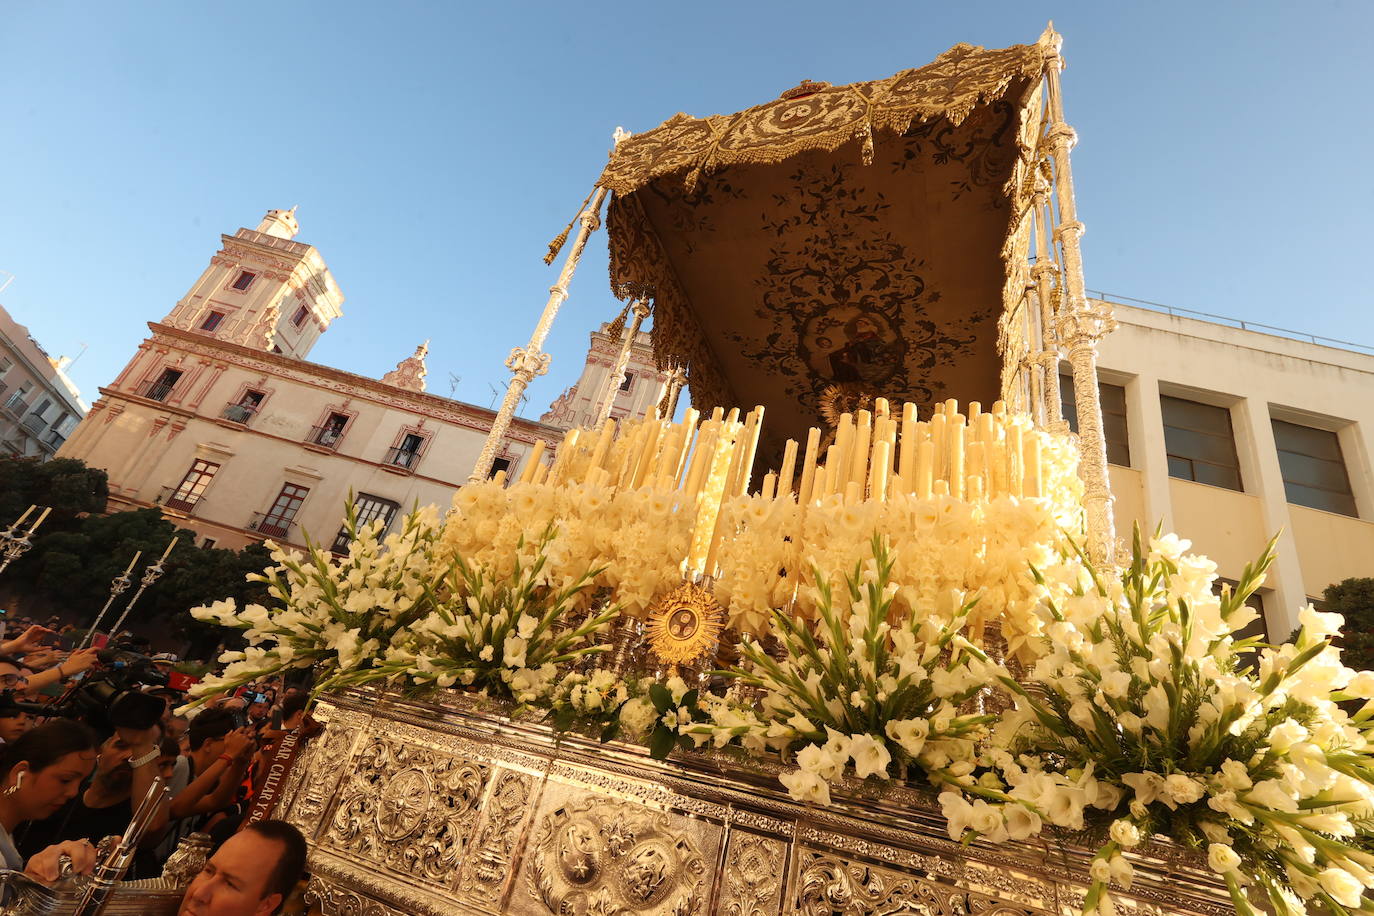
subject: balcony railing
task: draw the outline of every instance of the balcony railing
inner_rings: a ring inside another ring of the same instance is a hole
[[[419,455],[417,451],[398,448],[391,448],[386,452],[385,463],[392,466],[409,470],[413,470],[419,459]]]
[[[30,407],[29,403],[23,400],[21,395],[17,393],[7,400],[4,404],[4,409],[13,415],[16,419],[21,418],[26,414]]]
[[[55,449],[59,449],[65,442],[67,438],[66,434],[62,433],[55,429],[52,429],[43,440],[50,446]]]
[[[167,398],[175,386],[175,382],[168,382],[160,380],[155,380],[144,385],[139,392],[140,395],[148,399],[161,402]]]
[[[41,434],[47,427],[48,423],[44,418],[36,414],[29,414],[20,422],[24,427],[35,434]]]
[[[293,524],[292,519],[284,519],[278,516],[272,516],[262,513],[254,513],[247,527],[269,537],[280,539],[286,539]]]
[[[317,426],[312,428],[307,438],[309,444],[332,450],[337,449],[338,444],[343,436],[343,431],[335,427],[327,426]]]
[[[225,406],[221,415],[223,419],[243,425],[249,424],[258,411],[258,405],[231,402]]]
[[[0,397],[7,390],[9,386],[5,382],[0,382]]]
[[[157,501],[159,505],[178,511],[189,513],[193,511],[201,496],[179,493],[179,487],[163,487]]]

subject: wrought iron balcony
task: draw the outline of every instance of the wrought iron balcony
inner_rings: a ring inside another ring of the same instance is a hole
[[[59,449],[65,442],[67,438],[66,434],[62,433],[56,429],[52,429],[43,440],[54,449]]]
[[[244,425],[249,424],[259,410],[257,405],[232,402],[226,405],[221,414],[222,419]]]
[[[0,396],[2,396],[4,392],[9,388],[8,384],[0,381]]]
[[[161,402],[167,398],[175,386],[175,382],[168,382],[160,380],[155,380],[144,385],[138,393],[142,396],[148,399]]]
[[[251,530],[256,531],[269,537],[279,539],[286,539],[293,524],[292,520],[261,513],[254,513],[247,527]]]
[[[335,450],[343,436],[342,430],[331,426],[317,426],[312,428],[307,438],[309,444],[328,449]]]
[[[390,448],[386,454],[385,463],[391,466],[413,471],[419,459],[418,451],[399,448]]]
[[[27,412],[30,406],[28,402],[24,401],[20,393],[17,393],[9,398],[4,404],[4,409],[17,419],[22,418]]]
[[[158,504],[173,510],[188,513],[193,512],[196,505],[200,500],[200,496],[187,493],[179,493],[179,487],[163,487],[157,500]]]
[[[29,414],[20,422],[24,427],[34,434],[41,434],[46,428],[48,424],[44,418],[36,414]]]

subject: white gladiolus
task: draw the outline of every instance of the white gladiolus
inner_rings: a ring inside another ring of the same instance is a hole
[[[1332,867],[1320,871],[1317,876],[1321,889],[1344,907],[1359,908],[1363,899],[1363,885],[1353,875],[1341,868]]]
[[[1241,859],[1230,846],[1220,843],[1211,843],[1208,848],[1208,865],[1214,871],[1220,874],[1225,874],[1232,871],[1241,865]]]

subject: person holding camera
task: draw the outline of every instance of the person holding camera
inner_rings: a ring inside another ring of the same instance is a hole
[[[93,777],[85,789],[45,819],[30,824],[18,839],[20,852],[29,854],[48,845],[68,840],[85,839],[97,844],[105,836],[122,834],[131,822],[136,804],[144,799],[158,774],[160,725],[147,728],[119,727],[100,745]],[[167,822],[168,805],[165,796],[148,825],[144,845],[149,847],[159,839]],[[137,856],[131,877],[150,877],[158,872],[150,854]]]
[[[63,807],[80,792],[82,784],[94,767],[96,759],[96,736],[82,724],[66,720],[57,720],[35,728],[0,750],[0,858],[7,869],[24,871],[31,877],[44,882],[53,882],[59,876],[61,856],[68,856],[76,873],[90,873],[95,863],[95,846],[86,840],[67,840],[42,849],[25,859],[15,844],[13,833],[23,824],[48,817]]]
[[[192,832],[203,829],[212,816],[236,804],[255,746],[255,738],[249,729],[239,727],[235,713],[223,708],[205,710],[191,720],[187,733],[190,752],[177,759],[172,780],[174,791],[170,812],[171,826],[166,837],[157,849],[158,857],[164,859],[172,853],[182,838]]]

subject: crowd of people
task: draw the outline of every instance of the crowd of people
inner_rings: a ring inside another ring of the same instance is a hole
[[[303,876],[306,844],[298,831],[286,822],[247,818],[282,737],[306,727],[307,688],[270,680],[212,700],[182,715],[187,696],[167,682],[176,659],[169,655],[141,656],[134,647],[74,648],[53,628],[35,624],[0,643],[0,865],[46,883],[54,882],[65,867],[79,873],[93,869],[100,840],[126,832],[136,809],[161,777],[155,810],[139,842],[128,878],[155,877],[183,838],[195,831],[210,834],[214,852],[188,889],[180,913],[192,916],[266,916],[284,908]],[[144,695],[134,703],[145,719],[108,714],[68,699],[98,681]],[[111,678],[109,668],[128,664],[132,658],[140,678]]]

